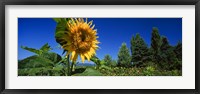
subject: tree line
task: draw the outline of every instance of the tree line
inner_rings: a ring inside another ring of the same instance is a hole
[[[156,66],[160,69],[168,70],[172,70],[176,69],[181,70],[182,68],[182,44],[180,41],[174,46],[170,45],[168,40],[167,37],[163,36],[160,35],[157,27],[153,27],[152,29],[151,38],[151,45],[149,48],[148,46],[138,32],[135,36],[133,35],[130,41],[131,46],[130,47],[130,52],[129,50],[126,44],[127,43],[122,43],[118,53],[118,58],[116,62],[116,60],[112,60],[112,57],[109,55],[105,55],[105,56],[102,62],[103,63],[108,66],[129,67],[145,67],[151,65]]]

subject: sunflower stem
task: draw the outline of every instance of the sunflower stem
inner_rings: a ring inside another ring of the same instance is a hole
[[[70,75],[71,77],[73,70],[74,66],[74,62],[72,62],[71,66]]]
[[[67,75],[70,76],[71,76],[70,69],[70,65],[69,54],[67,57]]]

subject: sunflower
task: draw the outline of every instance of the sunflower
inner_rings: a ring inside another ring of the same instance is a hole
[[[74,62],[76,62],[79,54],[83,63],[87,57],[88,62],[89,60],[90,62],[90,58],[94,55],[96,54],[96,50],[99,48],[97,44],[99,44],[99,41],[96,39],[98,38],[97,34],[97,30],[95,29],[94,28],[95,25],[92,24],[93,21],[87,22],[87,18],[84,22],[84,19],[82,18],[77,18],[79,19],[73,18],[72,18],[66,23],[67,31],[64,37],[64,38],[67,42],[63,45],[62,46],[63,49],[68,51],[66,55],[67,57],[71,52],[71,56],[70,59]]]

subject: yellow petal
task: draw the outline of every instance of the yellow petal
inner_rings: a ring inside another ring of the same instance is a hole
[[[89,62],[90,59],[87,53],[84,53],[84,55],[87,59]]]
[[[85,23],[87,23],[88,19],[89,18],[86,18]]]
[[[78,23],[80,18],[75,18],[76,23]]]
[[[72,61],[75,62],[76,62],[77,58],[78,58],[78,54],[76,53]]]
[[[82,54],[80,54],[82,62],[84,63],[85,59],[85,56]]]
[[[75,21],[72,17],[71,19],[72,23],[75,23]]]
[[[93,20],[91,20],[88,24],[90,27],[92,24]]]
[[[95,52],[95,51],[91,46],[90,51],[90,55],[94,54]]]
[[[101,43],[100,42],[96,40],[94,41],[93,42],[93,43],[97,44]]]
[[[94,29],[95,25],[94,25],[90,28],[93,29]]]
[[[72,61],[76,53],[75,51],[72,51],[71,59]]]
[[[92,47],[96,48],[100,47],[98,46],[93,44]]]
[[[79,19],[81,20],[79,21],[84,22],[84,19],[82,18]]]

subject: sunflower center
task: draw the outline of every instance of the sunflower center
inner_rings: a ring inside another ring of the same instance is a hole
[[[80,37],[81,37],[81,41],[84,42],[86,38],[86,32],[85,31],[81,31],[81,33],[82,33]]]
[[[76,33],[77,35],[75,39],[74,37],[74,40],[75,44],[74,42],[75,47],[77,47],[78,52],[86,52],[90,50],[91,46],[91,44],[89,40],[88,41],[89,36],[86,30],[79,28],[78,32]]]

